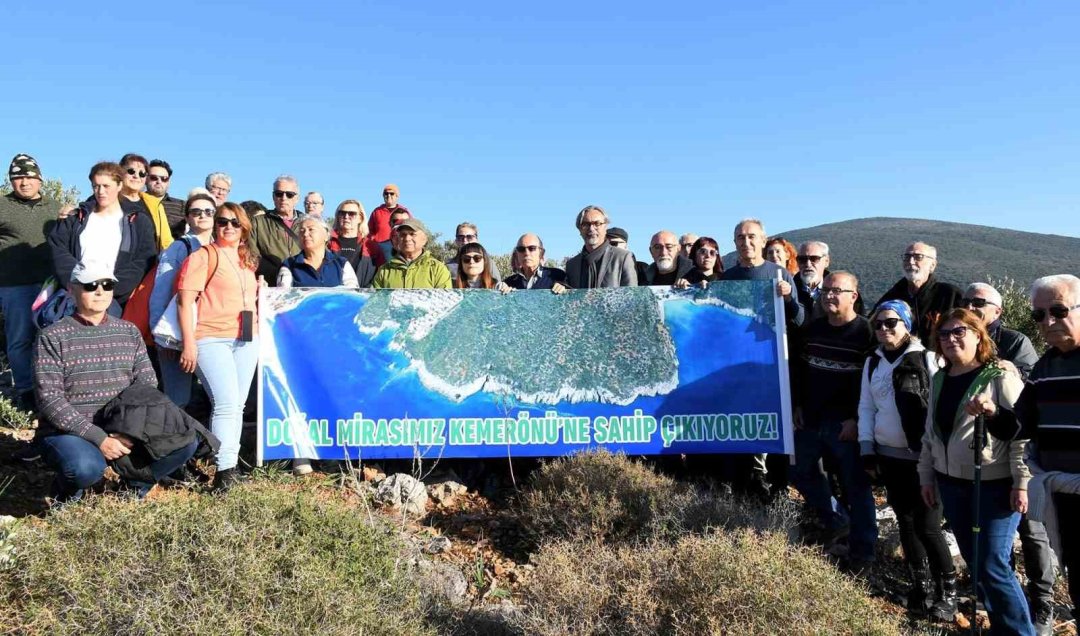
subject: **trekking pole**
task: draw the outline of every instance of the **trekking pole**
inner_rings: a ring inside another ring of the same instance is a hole
[[[978,625],[977,620],[979,566],[979,543],[981,535],[980,512],[981,486],[982,452],[985,442],[985,424],[984,417],[981,413],[975,419],[973,440],[974,456],[974,490],[972,500],[973,513],[972,527],[973,554],[971,571],[972,593],[972,610],[971,633],[981,634],[981,629]]]

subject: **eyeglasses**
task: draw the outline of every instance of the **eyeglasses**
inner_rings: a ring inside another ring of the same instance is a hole
[[[937,336],[939,340],[944,341],[948,340],[951,338],[962,340],[968,335],[969,328],[965,326],[959,326],[952,329],[942,329],[938,330]]]
[[[87,292],[95,292],[99,287],[106,292],[113,291],[115,285],[115,281],[108,279],[104,279],[88,283],[82,283],[83,289]]]
[[[838,287],[821,287],[820,289],[822,294],[829,295],[839,295],[843,293],[855,293],[855,290],[845,289]]]
[[[232,217],[219,217],[215,219],[215,226],[223,228],[230,225],[234,228],[239,228],[242,226],[238,218]]]
[[[476,234],[457,234],[456,237],[457,240],[468,242],[472,242],[476,240],[477,236]]]
[[[925,259],[934,260],[936,259],[934,257],[926,254],[918,253],[904,253],[902,256],[902,261],[914,260],[916,262],[921,262]]]
[[[187,214],[192,216],[196,218],[205,217],[213,217],[216,212],[215,208],[196,208],[192,207],[187,210]]]
[[[708,257],[714,257],[719,255],[718,251],[714,249],[708,248],[703,248],[698,250],[697,254],[702,255]]]
[[[825,258],[821,255],[798,255],[796,258],[797,262],[803,264],[811,263],[816,264],[821,261],[822,258]]]
[[[681,247],[684,249],[691,248],[693,247],[693,243],[681,243]]]
[[[484,257],[479,254],[471,254],[462,256],[462,263],[479,263],[483,261]]]
[[[605,225],[607,221],[600,220],[596,221],[582,221],[579,227],[583,229],[588,228],[599,228]]]
[[[1062,305],[1056,305],[1052,306],[1048,309],[1041,308],[1032,310],[1031,315],[1032,320],[1037,324],[1044,322],[1048,314],[1057,320],[1063,320],[1068,316],[1071,310],[1080,308],[1080,304],[1069,307]]]
[[[170,177],[166,175],[158,175],[151,174],[147,177],[151,181],[164,183],[169,181]]]
[[[212,186],[208,189],[211,193],[221,195],[226,195],[230,193],[230,189],[225,187],[217,186]]]
[[[127,168],[126,171],[127,174],[132,176],[136,176],[136,175],[140,178],[144,178],[148,175],[145,171],[137,170],[133,168]]]
[[[987,305],[1000,306],[995,303],[989,301],[983,298],[965,298],[961,300],[961,307],[966,308],[983,308]]]
[[[875,331],[881,331],[883,328],[890,331],[894,329],[901,320],[898,318],[888,318],[886,319],[874,320],[872,323]]]
[[[659,243],[651,245],[651,249],[654,251],[675,251],[679,246],[675,244],[660,244]]]
[[[305,202],[305,206],[315,206],[324,205],[324,201],[315,201],[309,200]]]
[[[522,254],[528,252],[536,252],[540,249],[538,245],[519,245],[515,247],[515,251]]]
[[[357,211],[346,210],[337,212],[338,216],[347,217],[356,217],[360,214]]]
[[[291,199],[296,197],[298,193],[290,191],[274,190],[273,193],[273,197],[278,198],[283,198]]]

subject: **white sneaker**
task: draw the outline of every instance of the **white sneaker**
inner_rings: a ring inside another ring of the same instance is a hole
[[[310,460],[306,459],[294,459],[292,463],[292,471],[295,476],[302,476],[310,474],[313,472]]]

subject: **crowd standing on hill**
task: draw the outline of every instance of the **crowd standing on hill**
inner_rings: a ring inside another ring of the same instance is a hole
[[[688,288],[719,280],[770,280],[782,301],[789,338],[796,460],[791,478],[818,522],[821,543],[847,542],[847,567],[858,576],[873,567],[878,532],[871,484],[882,483],[898,520],[902,549],[912,577],[908,609],[948,621],[956,611],[956,574],[941,528],[947,518],[970,565],[976,548],[981,556],[976,574],[994,633],[1050,634],[1055,560],[1067,571],[1073,606],[1078,604],[1080,556],[1080,279],[1070,273],[1040,278],[1031,285],[1031,315],[1049,348],[1040,358],[1028,337],[1002,324],[1002,294],[986,283],[972,282],[965,291],[934,276],[940,257],[935,247],[915,240],[899,255],[902,278],[873,305],[864,305],[856,273],[829,269],[832,255],[822,240],[795,245],[767,234],[763,221],[745,218],[733,228],[736,263],[725,270],[716,238],[660,229],[649,239],[650,262],[639,262],[628,249],[629,237],[600,206],[588,205],[573,219],[583,247],[559,269],[547,262],[542,237],[525,232],[513,247],[510,272],[499,272],[474,223],[455,223],[456,254],[446,263],[431,254],[429,227],[399,202],[400,188],[388,183],[369,217],[357,198],[339,202],[331,219],[323,219],[326,201],[317,190],[302,196],[297,179],[285,174],[272,181],[272,208],[254,202],[229,203],[233,182],[227,173],[213,172],[183,200],[168,193],[175,173],[167,162],[134,154],[94,165],[88,174],[93,195],[75,206],[62,206],[42,193],[43,173],[34,157],[19,153],[8,166],[12,192],[0,199],[0,308],[18,407],[41,414],[35,442],[21,453],[21,459],[43,458],[57,473],[55,501],[76,501],[113,463],[139,492],[179,476],[193,455],[215,458],[215,489],[226,489],[236,482],[242,420],[258,356],[257,287],[477,288],[509,293],[646,285]],[[787,464],[761,455],[727,455],[702,459],[707,472],[743,494],[766,501],[787,490]],[[197,386],[204,388],[212,404],[209,431],[183,411]],[[1020,531],[1029,589],[1021,590],[1010,561],[1016,531]],[[974,482],[975,442],[981,444],[981,483]],[[976,495],[984,502],[977,520],[967,503]],[[294,463],[298,475],[311,471],[309,461]]]

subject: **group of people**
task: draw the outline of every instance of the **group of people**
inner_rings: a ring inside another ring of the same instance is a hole
[[[7,353],[20,406],[39,412],[41,424],[27,459],[39,454],[58,472],[57,499],[70,500],[101,479],[106,464],[136,454],[146,483],[171,477],[207,441],[215,448],[215,489],[235,484],[244,406],[258,361],[257,287],[474,288],[513,292],[650,285],[688,288],[719,280],[770,280],[781,298],[789,337],[796,461],[790,479],[819,521],[821,542],[848,541],[850,569],[863,573],[873,563],[878,530],[871,486],[880,482],[897,516],[903,552],[913,578],[907,604],[914,611],[948,620],[956,610],[956,573],[941,528],[946,518],[969,564],[978,542],[980,590],[996,633],[1050,633],[1055,557],[1072,576],[1080,565],[1080,281],[1072,274],[1043,277],[1031,286],[1031,315],[1050,349],[1040,358],[1028,338],[1002,324],[1002,296],[988,284],[974,282],[964,291],[934,276],[939,257],[934,247],[915,241],[900,256],[903,277],[879,301],[864,307],[856,274],[830,270],[829,246],[818,240],[795,245],[767,235],[763,222],[746,218],[733,230],[736,263],[725,269],[715,238],[660,230],[649,240],[650,263],[639,262],[627,248],[629,237],[600,206],[586,206],[573,221],[584,245],[561,269],[549,264],[540,236],[525,232],[513,247],[510,272],[500,273],[472,222],[456,225],[456,255],[444,263],[428,250],[429,228],[400,203],[398,186],[388,183],[370,216],[356,198],[342,201],[327,220],[321,193],[307,192],[300,210],[298,180],[283,174],[272,183],[273,207],[228,201],[233,182],[226,173],[212,173],[183,200],[168,195],[173,170],[167,162],[131,154],[90,168],[91,198],[66,208],[42,194],[41,169],[32,157],[20,153],[10,163],[11,193],[0,199],[0,309],[4,316]],[[179,418],[173,445],[147,452],[138,432],[110,430],[105,411],[132,386],[161,387],[171,404],[183,409],[199,384],[211,400],[210,434]],[[749,494],[765,497],[787,489],[787,458],[750,455],[711,458],[716,475]],[[50,275],[64,288],[69,307],[38,332],[33,306]],[[1020,588],[1010,563],[1013,535],[1020,530],[1031,599]],[[975,491],[975,442],[981,450],[981,483]],[[977,495],[982,503],[979,520],[972,518],[969,502]],[[1075,607],[1079,586],[1070,575],[1070,592]],[[295,472],[312,470],[300,460]]]

